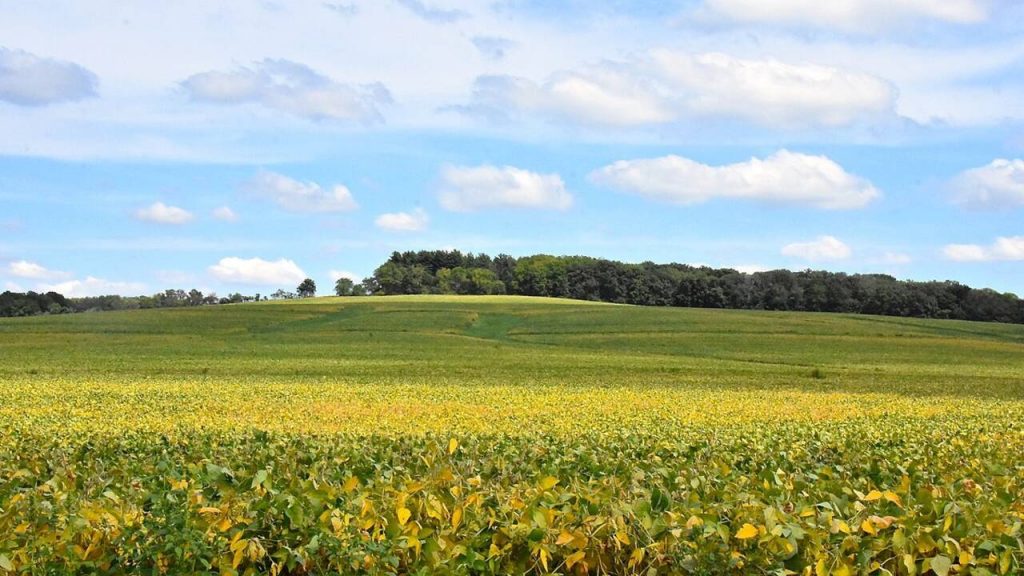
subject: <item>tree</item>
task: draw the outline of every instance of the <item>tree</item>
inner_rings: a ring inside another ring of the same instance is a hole
[[[314,281],[309,278],[305,278],[298,286],[296,290],[299,297],[304,298],[315,296],[316,292],[316,286]]]
[[[335,294],[338,296],[353,296],[354,283],[351,279],[342,277],[337,279],[335,285]]]

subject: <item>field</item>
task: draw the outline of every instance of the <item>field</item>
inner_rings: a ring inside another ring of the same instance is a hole
[[[824,314],[645,308],[530,298],[421,296],[298,301],[0,320],[0,574],[192,574],[507,574],[1014,574],[1024,572],[1024,326]]]

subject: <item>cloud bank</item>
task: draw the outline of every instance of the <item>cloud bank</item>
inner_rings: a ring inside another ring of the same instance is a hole
[[[462,111],[507,119],[513,113],[536,114],[582,124],[626,127],[665,124],[696,118],[716,118],[737,119],[757,125],[774,128],[805,128],[849,126],[861,121],[894,116],[897,92],[891,84],[877,77],[857,71],[808,63],[792,64],[773,59],[742,59],[722,53],[692,54],[657,49],[633,61],[606,61],[594,66],[556,73],[541,85],[525,78],[508,75],[486,75],[477,78],[471,103]]]

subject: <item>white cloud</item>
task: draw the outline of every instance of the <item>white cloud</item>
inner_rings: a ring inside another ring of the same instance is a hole
[[[461,110],[496,117],[508,117],[509,111],[540,114],[584,124],[623,126],[655,125],[708,117],[738,119],[764,126],[790,128],[847,126],[866,119],[875,119],[894,115],[897,92],[888,82],[866,73],[829,66],[804,63],[793,64],[771,59],[742,59],[720,53],[695,54],[657,50],[628,62],[604,62],[598,65],[553,74],[543,85],[515,76],[481,76],[475,81],[472,102]]]
[[[429,217],[423,209],[417,208],[412,213],[402,212],[381,214],[375,220],[375,225],[379,228],[394,231],[421,231],[425,229],[429,221]]]
[[[0,46],[0,100],[23,106],[42,106],[61,102],[79,100],[96,95],[97,78],[92,72],[75,63],[44,58],[19,50],[10,50]]]
[[[307,277],[305,273],[294,261],[282,258],[275,261],[270,261],[259,258],[252,258],[246,259],[235,257],[228,257],[222,259],[216,264],[208,268],[209,273],[219,280],[226,282],[259,285],[289,285],[297,284]]]
[[[943,252],[945,257],[950,260],[964,262],[1011,261],[1024,261],[1024,235],[1014,237],[998,237],[991,246],[985,246],[974,244],[951,244],[944,247]]]
[[[222,206],[212,210],[212,215],[215,219],[228,222],[234,222],[238,220],[238,216],[229,206]]]
[[[6,291],[16,292],[17,293],[21,293],[26,292],[24,288],[18,284],[13,282],[7,281],[4,285]]]
[[[731,268],[739,272],[746,274],[752,274],[760,272],[766,272],[771,270],[774,268],[767,267],[762,265],[753,264],[747,265],[728,266],[725,268]]]
[[[954,200],[963,206],[974,209],[994,209],[1024,206],[1024,160],[996,159],[988,165],[964,171],[952,180],[951,186],[954,192]]]
[[[842,260],[850,257],[852,250],[844,243],[835,237],[826,235],[809,242],[793,243],[784,246],[780,252],[784,255],[814,262]]]
[[[274,172],[261,171],[245,184],[245,188],[254,195],[272,200],[285,211],[305,213],[336,212],[355,210],[358,206],[348,188],[339,184],[328,190],[313,182],[302,182]]]
[[[806,25],[850,31],[868,31],[894,27],[901,22],[913,18],[929,19],[959,24],[977,23],[988,19],[988,0],[775,0],[768,2],[761,0],[706,0],[706,6],[713,11],[726,17],[740,22],[795,24]]]
[[[742,59],[719,53],[693,55],[657,50],[652,57],[672,90],[682,90],[689,94],[685,105],[693,114],[739,118],[761,125],[787,127],[820,126],[832,127],[849,125],[860,119],[887,115],[894,110],[897,92],[889,83],[877,77],[857,71],[807,63],[793,64],[771,59],[754,60]]]
[[[144,293],[146,285],[141,283],[112,281],[89,276],[82,280],[71,280],[55,284],[42,284],[39,289],[44,292],[53,291],[68,297],[82,297],[118,294],[123,295],[138,295]]]
[[[543,174],[509,166],[498,167],[489,165],[474,167],[447,166],[442,169],[441,177],[442,183],[439,200],[443,208],[451,211],[468,212],[491,208],[513,208],[566,210],[573,204],[573,197],[566,191],[564,183],[559,174]]]
[[[823,209],[838,210],[862,208],[881,195],[879,190],[866,180],[848,172],[826,156],[808,155],[781,150],[763,159],[753,158],[745,162],[719,166],[712,166],[674,155],[657,158],[619,161],[594,171],[590,176],[593,182],[654,199],[679,204],[694,204],[717,198],[745,199],[776,203],[801,204]]]
[[[50,270],[36,263],[23,260],[10,262],[7,271],[13,276],[21,278],[40,280],[53,280],[67,278],[71,276],[68,272],[54,270]]]
[[[223,104],[259,103],[268,108],[315,120],[353,120],[368,123],[383,121],[379,106],[392,102],[389,91],[380,83],[358,86],[336,82],[304,65],[286,60],[266,59],[249,67],[240,67],[231,71],[212,71],[196,74],[180,83],[193,100]]]
[[[343,270],[333,270],[333,269],[329,271],[329,276],[332,280],[336,280],[341,278],[345,278],[357,283],[362,280],[354,273],[349,271]]]
[[[180,225],[190,222],[195,217],[189,212],[181,208],[167,205],[161,202],[157,202],[147,207],[138,209],[135,213],[136,218],[140,220],[153,222],[163,224]]]

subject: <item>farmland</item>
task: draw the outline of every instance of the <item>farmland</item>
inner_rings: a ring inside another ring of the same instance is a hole
[[[536,298],[412,296],[314,299],[267,303],[0,320],[0,573],[144,573],[299,574],[305,573],[540,574],[1012,574],[1024,568],[1024,326],[829,314],[648,308]]]

